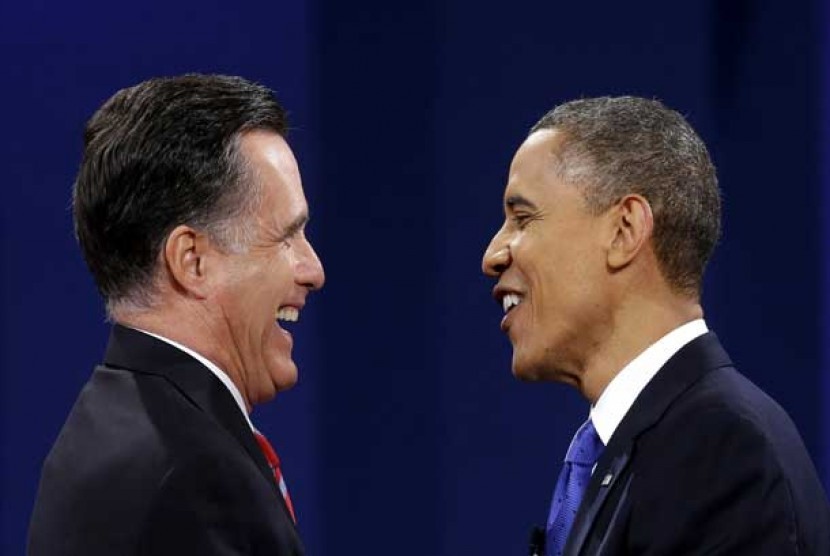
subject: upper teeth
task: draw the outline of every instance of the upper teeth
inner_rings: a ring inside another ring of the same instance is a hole
[[[505,313],[509,311],[512,308],[520,304],[522,300],[521,296],[517,294],[506,294],[502,300],[503,309]]]
[[[279,309],[277,315],[277,319],[287,321],[294,322],[298,322],[299,311],[297,308],[291,307],[284,307]]]

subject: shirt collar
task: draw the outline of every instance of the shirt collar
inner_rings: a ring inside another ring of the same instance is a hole
[[[696,319],[673,330],[654,343],[625,366],[610,382],[596,403],[591,409],[590,416],[601,440],[607,445],[616,429],[631,407],[640,393],[666,362],[685,345],[694,339],[706,333],[708,329],[703,319]]]
[[[200,354],[187,347],[161,335],[141,329],[135,328],[134,329],[154,337],[186,353],[198,361],[214,374],[225,386],[228,389],[251,429],[256,430],[251,421],[245,405],[244,400],[240,392],[228,375],[215,364]]]

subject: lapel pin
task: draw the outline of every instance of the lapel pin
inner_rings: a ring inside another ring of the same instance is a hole
[[[609,473],[603,477],[601,484],[602,487],[606,487],[610,485],[613,479],[613,474]]]

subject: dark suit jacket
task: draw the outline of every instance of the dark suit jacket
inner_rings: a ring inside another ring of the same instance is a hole
[[[818,476],[794,424],[777,404],[737,371],[713,333],[708,333],[692,341],[672,357],[644,389],[611,438],[596,467],[565,549],[565,555],[720,555],[741,556],[830,555],[830,508]]]
[[[30,526],[28,552],[29,556],[238,555],[300,556],[305,552],[270,470],[243,415],[227,388],[206,368],[184,352],[143,333],[117,325],[112,330],[104,365],[97,368],[81,393],[43,467],[41,482]]]

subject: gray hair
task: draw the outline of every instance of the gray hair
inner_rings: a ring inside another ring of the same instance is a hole
[[[563,142],[558,154],[557,170],[562,180],[582,186],[587,208],[595,214],[602,213],[628,194],[640,194],[650,203],[654,216],[653,245],[662,272],[671,286],[682,293],[700,295],[705,267],[720,236],[721,203],[716,173],[705,144],[682,116],[656,100],[624,96],[580,99],[557,106],[534,124],[530,133],[545,129],[557,129],[563,133]]]

